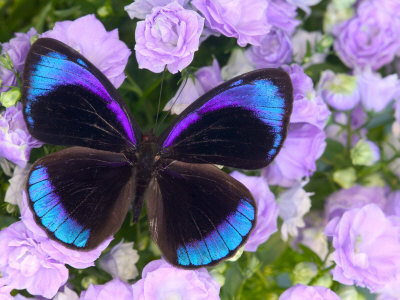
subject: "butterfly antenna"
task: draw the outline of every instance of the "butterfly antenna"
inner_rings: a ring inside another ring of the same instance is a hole
[[[157,128],[158,119],[159,115],[161,100],[163,85],[166,69],[166,65],[165,67],[162,74],[162,79],[161,84],[159,97],[158,101],[158,105],[156,118],[156,122],[155,127]]]
[[[181,90],[179,92],[177,96],[171,106],[171,107],[167,113],[160,122],[160,126],[162,125],[165,120],[171,113],[173,108],[177,101],[180,97],[180,96],[186,85],[189,78],[190,77],[186,77],[186,78],[183,85]]]

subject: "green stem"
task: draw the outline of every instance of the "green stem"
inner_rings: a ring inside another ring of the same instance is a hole
[[[133,79],[128,73],[126,73],[127,79],[129,83],[129,86],[126,87],[127,89],[132,91],[136,93],[139,97],[142,97],[143,95],[143,91],[140,87]]]

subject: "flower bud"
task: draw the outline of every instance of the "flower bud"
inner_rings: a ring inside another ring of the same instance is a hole
[[[341,287],[337,293],[339,297],[343,300],[365,300],[365,297],[357,291],[355,287],[351,286],[347,286],[345,287]]]
[[[7,108],[13,106],[18,102],[21,97],[21,92],[19,88],[18,87],[14,87],[7,91],[0,94],[0,102],[3,106]]]
[[[88,276],[84,277],[81,281],[81,285],[84,289],[88,289],[91,284],[95,285],[98,284],[98,281],[96,277],[94,276]]]
[[[313,284],[315,286],[322,286],[328,288],[330,288],[333,282],[332,277],[329,273],[325,273],[325,274],[318,278]]]
[[[243,253],[244,251],[244,246],[242,246],[242,247],[238,249],[237,253],[232,257],[229,259],[227,260],[229,261],[233,261],[233,262],[239,259]]]
[[[368,187],[385,187],[386,184],[380,173],[373,173],[373,174],[366,176],[362,181],[362,185]]]
[[[6,51],[4,54],[0,55],[0,66],[8,70],[13,70],[14,68],[13,62],[12,61],[10,57]]]
[[[332,71],[328,70],[322,73],[321,78],[318,89],[323,99],[331,106],[337,110],[349,110],[354,108],[360,101],[360,95],[357,81],[357,77],[345,74],[334,74]]]
[[[350,152],[351,158],[353,165],[358,165],[371,166],[377,161],[380,159],[380,155],[379,148],[373,142],[366,140],[360,140],[351,150]]]
[[[347,188],[346,189],[351,187],[355,184],[357,177],[355,169],[351,167],[344,169],[335,171],[333,174],[333,180],[343,188]]]
[[[292,272],[292,281],[294,285],[297,284],[302,284],[307,285],[311,280],[318,272],[318,268],[317,267],[314,263],[306,262],[302,262],[297,264],[294,268]]]

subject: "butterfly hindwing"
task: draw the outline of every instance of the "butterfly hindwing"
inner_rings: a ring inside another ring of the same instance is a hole
[[[248,73],[233,79],[213,89],[201,97],[180,114],[177,119],[160,137],[159,145],[163,149],[161,157],[194,163],[210,163],[245,169],[255,169],[265,167],[276,156],[284,141],[292,108],[293,96],[292,87],[289,75],[280,69],[264,69]]]
[[[46,143],[60,145],[71,145],[88,147],[101,150],[120,152],[128,146],[133,147],[141,140],[141,132],[126,106],[120,98],[115,88],[99,70],[78,52],[61,42],[50,38],[40,38],[33,44],[28,54],[24,68],[22,98],[25,119],[29,132],[38,139]]]
[[[147,203],[147,211],[150,223],[150,229],[153,238],[160,248],[165,259],[174,265],[184,268],[192,269],[216,264],[220,261],[233,255],[241,245],[245,243],[256,221],[256,208],[254,200],[247,188],[224,172],[212,165],[206,164],[192,164],[176,161],[165,161],[163,166],[157,171],[146,193]]]
[[[91,249],[96,247],[105,239],[116,232],[122,224],[134,193],[134,187],[132,178],[134,170],[131,165],[127,163],[125,157],[121,154],[81,147],[72,147],[49,155],[37,161],[33,166],[28,176],[26,189],[30,207],[34,215],[36,223],[42,227],[50,237],[62,243],[68,247],[78,249]]]

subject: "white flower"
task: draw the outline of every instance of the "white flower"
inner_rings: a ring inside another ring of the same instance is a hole
[[[227,80],[228,80],[234,77],[254,70],[255,68],[254,66],[241,48],[237,48],[233,50],[231,55],[226,66],[223,67],[221,71],[222,79]]]
[[[287,2],[292,4],[300,8],[308,14],[306,15],[309,15],[311,11],[310,6],[313,6],[322,1],[320,0],[287,0]]]
[[[66,286],[64,286],[63,289],[63,291],[60,290],[55,296],[53,299],[54,300],[78,300],[79,298],[79,297],[76,292],[73,291],[73,290]]]
[[[293,60],[301,65],[308,51],[308,47],[311,47],[312,56],[307,58],[307,62],[304,62],[303,67],[305,68],[309,66],[314,64],[318,64],[324,62],[327,55],[326,53],[322,53],[316,52],[316,45],[321,42],[322,36],[321,32],[317,31],[310,32],[300,29],[292,36],[293,54]],[[327,49],[324,51],[326,52],[329,50]]]
[[[305,191],[302,187],[307,184],[308,180],[306,181],[301,181],[297,182],[294,186],[281,194],[277,200],[279,208],[279,216],[282,218],[283,222],[281,230],[282,239],[286,241],[288,239],[288,235],[295,237],[298,235],[298,227],[304,227],[305,225],[303,220],[303,216],[310,210],[311,206],[311,201],[310,197],[314,193],[309,193]]]
[[[114,248],[102,258],[100,259],[99,263],[101,268],[111,274],[115,278],[119,278],[125,281],[136,278],[138,275],[138,271],[135,265],[139,259],[139,256],[136,250],[133,249],[133,242],[125,243],[124,244],[122,240],[120,243],[113,247]]]
[[[13,173],[12,171],[15,165],[5,158],[1,157],[0,158],[0,168],[3,170],[4,174],[11,177]]]
[[[12,178],[10,179],[9,180],[10,185],[7,190],[5,196],[5,202],[7,202],[14,205],[18,205],[22,210],[21,204],[22,206],[22,191],[24,190],[26,179],[30,169],[31,165],[29,164],[24,168],[22,168],[17,165],[14,170]]]
[[[303,244],[309,248],[317,254],[322,259],[324,259],[328,253],[328,243],[326,235],[324,234],[324,230],[321,226],[321,228],[314,227],[310,227],[303,230],[302,231],[302,239],[299,243]]]

